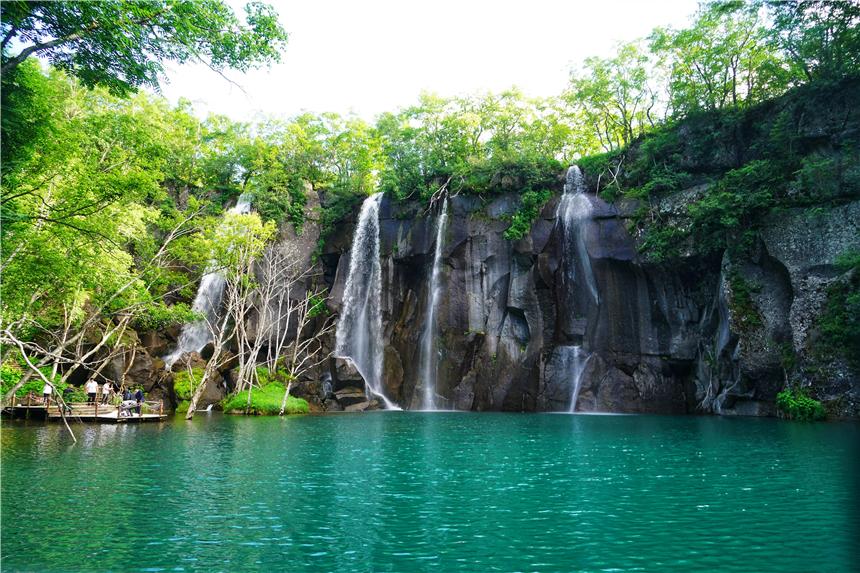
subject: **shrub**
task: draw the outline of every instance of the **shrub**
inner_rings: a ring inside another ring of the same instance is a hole
[[[2,385],[0,388],[4,396],[16,384],[18,383],[24,374],[24,370],[17,364],[11,361],[7,361],[0,365],[0,380],[2,380]],[[39,376],[33,376],[14,394],[20,398],[25,397],[29,392],[37,396],[41,396],[44,385],[44,381]],[[83,388],[74,386],[71,386],[73,390],[71,394],[66,394],[65,399],[69,402],[81,402],[86,401],[87,397]],[[55,388],[55,393],[62,393],[70,385],[64,382],[60,382],[60,376],[58,375],[53,377],[52,382]],[[40,370],[47,378],[51,379],[51,368],[41,368]]]
[[[699,251],[706,254],[721,250],[725,248],[743,249],[749,245],[755,233],[754,229],[761,216],[769,211],[775,204],[775,199],[785,186],[785,174],[780,171],[780,166],[766,160],[754,160],[740,168],[727,172],[721,180],[709,190],[701,200],[689,205],[688,210],[692,220],[692,233]]]
[[[504,237],[509,240],[518,240],[527,235],[533,222],[539,215],[540,211],[552,194],[548,191],[529,191],[523,194],[521,198],[521,204],[519,208],[511,217],[511,226],[504,232]]]
[[[837,260],[837,268],[849,272],[845,278],[836,281],[828,287],[826,303],[816,325],[820,334],[817,347],[819,356],[826,357],[844,355],[851,367],[860,368],[860,251],[849,251],[841,255]]]
[[[777,395],[776,404],[779,411],[783,416],[793,420],[808,421],[821,420],[825,418],[826,414],[822,405],[819,401],[809,397],[802,389],[790,389],[786,388]]]
[[[168,306],[162,302],[158,302],[148,307],[135,319],[134,326],[140,330],[157,330],[198,320],[204,317],[200,314],[194,311],[186,304],[181,302]]]
[[[654,225],[646,227],[641,245],[639,251],[644,253],[649,260],[655,262],[662,262],[666,260],[680,256],[680,246],[684,240],[688,237],[688,234],[681,229],[670,225],[660,227]]]

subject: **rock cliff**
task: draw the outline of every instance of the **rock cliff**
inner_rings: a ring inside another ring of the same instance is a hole
[[[806,209],[776,215],[758,235],[756,248],[748,259],[687,257],[669,264],[651,264],[639,254],[637,240],[627,229],[634,207],[610,204],[589,192],[592,209],[582,231],[598,292],[596,303],[581,280],[564,283],[561,268],[564,243],[556,212],[559,196],[549,201],[525,238],[512,242],[502,236],[518,203],[516,192],[485,201],[473,196],[452,196],[443,253],[442,297],[437,311],[439,363],[437,390],[449,408],[469,410],[564,411],[571,405],[573,378],[564,358],[566,346],[578,345],[591,355],[584,367],[576,410],[583,411],[773,415],[775,395],[786,384],[785,354],[813,363],[810,333],[824,300],[826,288],[839,275],[834,266],[836,255],[860,244],[860,202],[852,202],[811,217]],[[385,199],[379,214],[383,284],[384,382],[389,397],[404,407],[417,407],[420,345],[434,245],[434,219],[418,203],[395,203]],[[838,405],[835,414],[857,416],[859,379],[846,365],[830,364],[832,374],[818,392],[824,400]],[[326,244],[322,258],[331,287],[333,311],[338,311],[349,263],[346,248],[353,228],[345,224]],[[755,285],[745,311],[755,313],[755,320],[741,315],[733,287],[739,280]],[[702,190],[695,187],[670,196],[660,204],[667,216]]]

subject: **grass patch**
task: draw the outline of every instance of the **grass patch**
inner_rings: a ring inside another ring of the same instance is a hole
[[[248,391],[243,391],[228,397],[221,403],[225,413],[264,415],[279,415],[280,409],[286,387],[276,382],[272,382],[259,387],[254,387],[250,393],[250,406],[248,402]],[[287,401],[285,414],[305,414],[309,412],[309,407],[307,401],[303,399],[289,396]]]
[[[194,389],[201,381],[205,370],[201,367],[191,368],[190,376],[187,369],[176,373],[174,376],[174,392],[177,398],[181,401],[188,401],[191,399]],[[187,404],[186,409],[187,412]]]

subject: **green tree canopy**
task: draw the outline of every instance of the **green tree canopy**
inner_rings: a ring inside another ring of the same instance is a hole
[[[79,78],[86,87],[105,86],[114,94],[125,94],[141,86],[156,87],[165,61],[183,62],[198,60],[217,70],[228,68],[243,70],[277,60],[287,37],[272,6],[253,1],[245,6],[245,22],[241,21],[226,2],[219,0],[152,0],[40,1],[11,0],[0,3],[0,34],[2,38],[2,74],[9,74],[30,56],[39,56],[58,69],[64,70]]]

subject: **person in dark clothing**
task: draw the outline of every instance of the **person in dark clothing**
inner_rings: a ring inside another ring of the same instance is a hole
[[[137,403],[136,410],[139,417],[141,414],[141,405],[144,399],[143,391],[142,391],[141,387],[138,387],[134,395],[134,398]]]
[[[130,389],[129,388],[125,388],[122,395],[123,401],[127,401],[132,399],[132,394]]]

